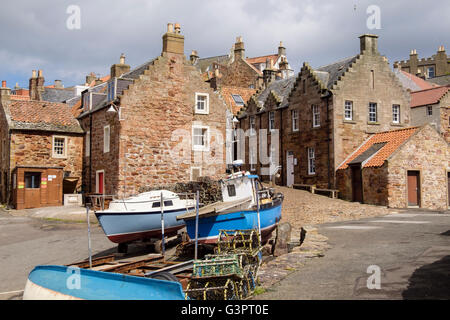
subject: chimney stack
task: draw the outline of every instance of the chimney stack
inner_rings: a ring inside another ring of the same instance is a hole
[[[29,81],[29,91],[30,99],[33,100],[41,101],[42,99],[42,94],[44,91],[44,84],[45,80],[43,76],[42,70],[38,70],[38,74],[36,78],[36,70],[32,70],[32,76]]]
[[[266,59],[266,67],[263,71],[263,81],[266,87],[267,87],[268,84],[275,80],[276,76],[276,70],[273,69],[273,63],[271,59]]]
[[[90,85],[97,77],[96,77],[95,73],[92,72],[86,76],[86,85]]]
[[[168,23],[167,30],[167,32],[163,35],[162,40],[163,38],[163,45],[162,54],[166,53],[170,53],[184,55],[184,36],[180,34],[180,30],[181,30],[180,24],[176,23],[175,26],[175,31],[172,23]]]
[[[195,65],[197,62],[199,58],[198,54],[196,50],[192,50],[192,52],[190,56],[190,62],[193,64],[191,65]]]
[[[240,36],[236,38],[236,42],[234,46],[234,56],[235,60],[240,59],[245,59],[245,51],[244,44],[243,40],[241,36]]]
[[[130,66],[126,64],[125,63],[125,55],[122,53],[119,59],[119,64],[115,64],[111,66],[111,73],[110,71],[111,78],[119,77],[125,73],[129,72],[130,70]]]
[[[365,53],[374,54],[378,53],[378,36],[373,34],[364,34],[359,37],[360,39],[360,53],[362,54],[364,50]]]
[[[286,49],[283,45],[282,41],[281,40],[278,48],[278,56],[286,56]]]
[[[7,84],[5,80],[3,80],[2,83],[2,85],[0,89],[0,105],[3,105],[5,101],[6,102],[10,101],[11,89],[7,87]]]
[[[54,88],[62,89],[65,87],[62,85],[62,81],[60,80],[55,80],[54,84]]]

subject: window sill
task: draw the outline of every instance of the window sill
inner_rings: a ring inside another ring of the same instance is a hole
[[[205,152],[209,151],[209,147],[193,147],[192,150],[195,151]]]
[[[391,122],[390,124],[391,126],[404,127],[404,124],[400,123]]]
[[[195,112],[193,113],[197,114],[208,115],[209,113],[209,111],[203,111],[195,110]]]
[[[345,120],[344,118],[343,123],[354,124],[358,123],[357,122],[353,120]]]
[[[367,124],[370,125],[380,125],[380,123],[378,122],[374,122],[368,121]]]

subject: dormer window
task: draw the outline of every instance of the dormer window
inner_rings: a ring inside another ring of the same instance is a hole
[[[200,114],[209,114],[209,94],[205,93],[195,93],[195,113]]]
[[[111,101],[115,99],[116,95],[116,85],[115,87],[116,79],[114,78],[109,81],[108,84],[108,101]]]
[[[84,110],[86,110],[87,111],[92,109],[92,104],[91,106],[92,101],[91,96],[92,96],[90,92],[88,91],[86,91],[83,95],[83,104]]]

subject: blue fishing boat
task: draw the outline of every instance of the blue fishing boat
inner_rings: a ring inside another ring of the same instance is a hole
[[[125,199],[117,199],[111,202],[108,209],[94,212],[97,218],[101,227],[109,240],[115,243],[128,243],[137,240],[141,240],[161,237],[162,230],[161,215],[161,193],[163,197],[164,227],[164,232],[165,236],[171,236],[176,235],[178,230],[183,228],[185,225],[184,221],[176,219],[177,216],[195,207],[195,200],[187,199],[182,199],[175,193],[165,190],[142,193],[136,196]]]
[[[267,242],[281,218],[281,210],[284,197],[282,193],[275,193],[273,188],[267,188],[263,187],[257,175],[253,175],[243,172],[238,172],[230,175],[225,179],[220,181],[223,201],[217,202],[206,206],[199,209],[198,218],[198,242],[203,243],[216,243],[221,230],[254,229],[260,229],[262,243]],[[196,211],[192,210],[176,217],[182,220],[186,223],[187,233],[192,240],[196,238]]]
[[[179,282],[162,280],[143,277],[132,276],[123,274],[90,270],[64,266],[52,265],[45,266],[37,266],[29,274],[23,296],[23,300],[185,300],[185,295]]]

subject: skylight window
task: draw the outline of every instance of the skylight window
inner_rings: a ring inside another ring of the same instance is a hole
[[[232,97],[235,103],[240,106],[244,106],[244,102],[241,96],[237,94],[232,94]]]

